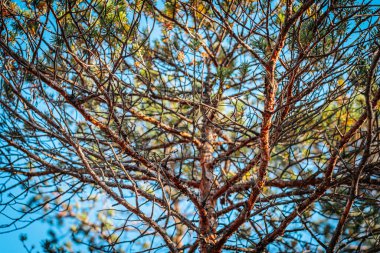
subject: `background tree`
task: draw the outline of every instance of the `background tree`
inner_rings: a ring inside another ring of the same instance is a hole
[[[222,252],[262,252],[268,249],[275,252],[323,251],[332,252],[375,252],[380,249],[379,176],[379,131],[378,106],[380,97],[379,82],[379,6],[373,1],[333,0],[222,1],[180,0],[161,1],[147,0],[75,0],[65,1],[39,0],[15,1],[1,0],[0,75],[1,214],[9,218],[9,223],[1,225],[2,232],[13,230],[42,218],[54,225],[70,226],[70,237],[63,240],[52,230],[43,245],[47,252],[72,252],[84,249],[75,245],[86,245],[91,252]]]

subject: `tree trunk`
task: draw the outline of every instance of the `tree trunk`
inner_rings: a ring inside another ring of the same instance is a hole
[[[205,127],[205,139],[200,156],[200,160],[202,171],[202,175],[200,187],[200,202],[204,208],[200,212],[200,230],[201,234],[200,243],[200,252],[204,253],[209,252],[215,252],[213,250],[216,240],[216,234],[217,222],[215,210],[215,206],[216,202],[211,198],[212,194],[214,181],[213,167],[212,165],[213,157],[212,155],[214,150],[212,144],[214,140],[214,135],[212,129],[208,127]]]

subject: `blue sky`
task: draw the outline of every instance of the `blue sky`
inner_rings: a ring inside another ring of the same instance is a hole
[[[26,234],[28,238],[26,242],[25,242],[29,249],[33,244],[38,248],[40,248],[40,242],[46,238],[46,233],[49,228],[48,225],[39,221],[32,224],[26,228],[19,231],[14,231],[9,233],[1,234],[0,235],[1,253],[16,253],[27,252],[23,246],[19,238],[21,234]],[[3,224],[8,221],[1,216],[0,217],[0,224]],[[36,252],[38,251],[33,251]]]

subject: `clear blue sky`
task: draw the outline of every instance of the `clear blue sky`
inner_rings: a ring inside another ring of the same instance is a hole
[[[23,246],[19,238],[20,234],[27,234],[28,240],[25,242],[29,249],[34,243],[36,250],[31,252],[37,253],[35,252],[42,252],[40,249],[40,242],[45,239],[47,235],[46,233],[49,226],[40,222],[36,222],[25,228],[20,231],[16,231],[4,234],[0,234],[1,253],[20,253],[27,252]],[[0,217],[0,225],[7,221],[2,217]]]

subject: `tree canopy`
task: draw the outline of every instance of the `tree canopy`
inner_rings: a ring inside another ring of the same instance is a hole
[[[28,0],[18,1],[0,0],[0,214],[8,220],[0,228],[1,233],[17,230],[41,218],[53,227],[43,244],[45,252],[360,252],[376,252],[380,250],[380,158],[379,122],[380,76],[378,64],[380,57],[379,5],[375,1],[357,0],[205,0]],[[53,228],[58,225],[67,230],[66,236],[62,236]],[[21,242],[28,245],[27,237],[21,236]]]

